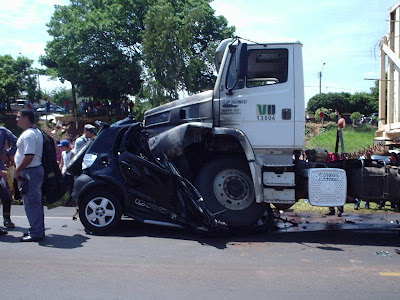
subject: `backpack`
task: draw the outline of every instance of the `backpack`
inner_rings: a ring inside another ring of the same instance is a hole
[[[66,200],[70,197],[67,186],[59,168],[56,157],[56,153],[55,144],[53,138],[42,130],[40,130],[43,136],[43,145],[42,160],[42,164],[44,171],[44,176],[42,188],[42,197],[49,210],[50,209],[64,204]]]

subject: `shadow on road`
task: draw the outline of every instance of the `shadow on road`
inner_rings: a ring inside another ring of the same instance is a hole
[[[84,243],[91,238],[80,234],[76,234],[72,236],[54,234],[50,234],[45,237],[42,241],[38,242],[39,245],[52,248],[67,249],[72,249],[76,248],[83,247]],[[21,235],[17,237],[10,234],[1,237],[0,239],[1,243],[20,243],[20,237],[22,236],[22,232],[27,230],[25,228],[15,227],[15,231],[21,231]]]
[[[355,245],[378,246],[391,246],[398,247],[400,243],[400,237],[397,231],[392,228],[383,226],[359,229],[347,229],[308,231],[292,231],[278,230],[271,232],[250,233],[232,234],[234,233],[216,234],[201,234],[185,229],[180,229],[168,228],[145,224],[129,220],[123,220],[117,230],[110,236],[131,237],[137,237],[146,236],[156,238],[163,238],[196,241],[203,245],[207,245],[212,246],[218,249],[224,249],[231,245],[242,245],[254,243],[297,243],[307,247],[311,247],[329,251],[344,251],[338,245]]]
[[[54,234],[47,236],[46,237],[43,241],[39,242],[39,245],[52,248],[67,249],[73,249],[81,247],[83,247],[83,244],[88,240],[91,238],[78,234],[76,234],[72,236],[69,236]]]

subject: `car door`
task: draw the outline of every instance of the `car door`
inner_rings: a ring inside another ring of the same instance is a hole
[[[147,139],[142,139],[140,132],[141,128],[137,126],[132,126],[124,135],[123,140],[118,159],[120,170],[123,176],[130,199],[130,201],[137,201],[138,197],[143,202],[139,202],[143,205],[152,207],[153,213],[165,212],[165,210],[170,208],[174,193],[174,181],[172,175],[160,165],[149,160],[141,151],[140,143],[147,143]]]

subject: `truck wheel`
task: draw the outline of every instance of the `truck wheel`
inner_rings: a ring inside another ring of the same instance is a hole
[[[84,227],[89,231],[95,234],[104,234],[109,232],[115,228],[120,222],[122,214],[121,202],[112,194],[106,191],[99,190],[90,192],[79,202],[79,217]]]
[[[256,203],[253,185],[247,161],[235,156],[230,156],[208,162],[200,171],[195,180],[195,186],[203,197],[205,205],[210,212],[213,213],[218,220],[226,222],[229,227],[236,228],[248,227],[252,225],[259,225],[272,224],[273,220],[273,214],[271,209],[267,203]]]

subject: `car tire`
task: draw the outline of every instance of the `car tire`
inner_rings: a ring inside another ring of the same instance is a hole
[[[100,235],[111,232],[120,223],[122,214],[122,208],[120,200],[113,194],[107,191],[99,190],[94,190],[87,193],[79,203],[79,216],[82,224],[89,232]]]
[[[238,156],[230,156],[216,159],[210,161],[201,169],[196,178],[195,185],[202,196],[205,205],[208,210],[215,215],[215,218],[226,223],[231,229],[244,229],[254,225],[257,225],[269,227],[273,222],[273,213],[268,203],[256,203],[253,185],[247,161]]]

